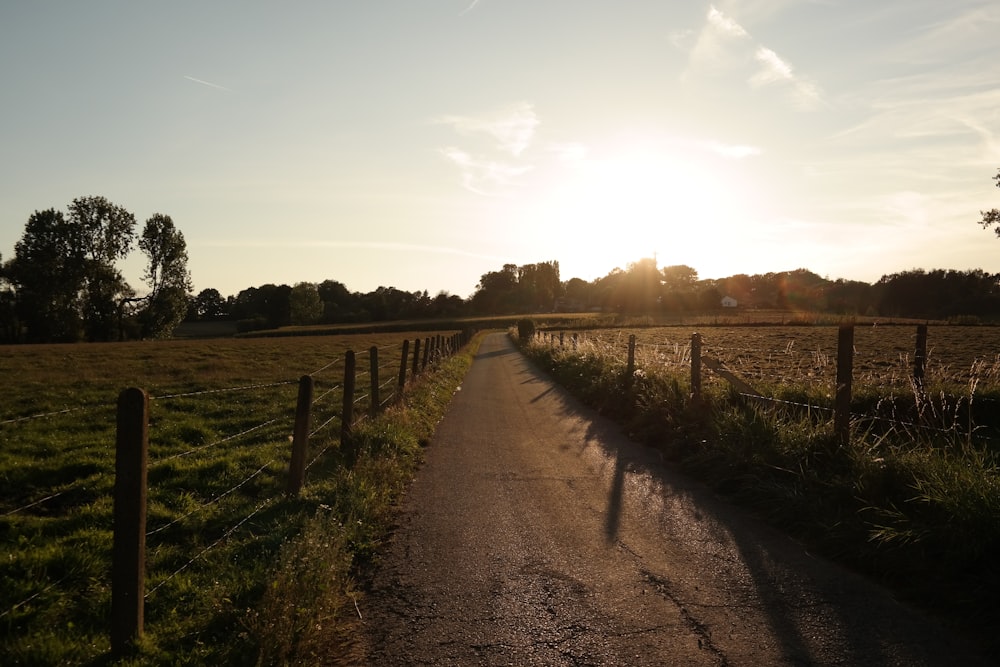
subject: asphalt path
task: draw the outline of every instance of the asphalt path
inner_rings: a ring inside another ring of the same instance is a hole
[[[425,461],[400,507],[399,521],[367,596],[359,603],[368,665],[383,665],[961,665],[983,664],[965,644],[865,579],[808,553],[802,546],[757,521],[676,472],[653,449],[632,443],[612,424],[577,404],[521,355],[502,333],[488,336],[427,449]]]

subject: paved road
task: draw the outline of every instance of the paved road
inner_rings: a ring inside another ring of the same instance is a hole
[[[808,554],[801,546],[763,526],[664,465],[654,451],[627,441],[615,427],[572,401],[515,350],[503,334],[488,336],[427,451],[427,458],[401,507],[401,520],[370,593],[361,604],[370,665],[981,665],[960,643],[861,578]]]

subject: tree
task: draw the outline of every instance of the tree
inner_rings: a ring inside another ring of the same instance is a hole
[[[333,323],[347,321],[355,316],[357,308],[357,296],[352,294],[345,285],[337,281],[327,279],[318,285],[317,290],[323,305],[323,321],[327,323]]]
[[[132,213],[100,196],[78,197],[70,204],[68,221],[71,228],[74,256],[82,258],[84,279],[82,306],[84,325],[89,340],[113,340],[118,334],[123,300],[135,295],[115,265],[117,261],[126,257],[132,248],[134,237],[135,218]]]
[[[565,296],[565,301],[563,305],[563,309],[569,312],[582,311],[590,308],[593,304],[594,285],[579,278],[572,278],[563,285],[563,292]]]
[[[16,293],[13,286],[8,277],[11,263],[4,264],[0,255],[0,342],[6,343],[17,342],[20,336],[20,324],[16,311]]]
[[[662,283],[661,274],[656,265],[656,260],[652,258],[643,258],[637,262],[630,264],[627,269],[623,286],[622,284],[623,293],[620,300],[622,312],[630,313],[649,313],[659,310],[661,301]]]
[[[985,229],[995,225],[994,230],[998,237],[1000,237],[1000,209],[994,208],[988,211],[981,211],[982,219],[980,223]],[[1000,170],[998,170],[998,174],[992,178],[996,181],[996,187],[1000,188]]]
[[[670,310],[679,311],[698,307],[698,300],[696,296],[696,288],[698,281],[698,272],[692,267],[685,265],[675,265],[662,268],[663,292],[664,306]]]
[[[504,264],[502,271],[492,271],[482,275],[472,299],[475,310],[481,314],[506,314],[513,313],[516,309],[516,296],[518,267],[514,264]]]
[[[550,261],[524,265],[517,268],[517,311],[522,312],[543,312],[555,310],[556,301],[561,295],[562,286],[560,279],[558,261]]]
[[[227,303],[218,290],[213,288],[207,288],[198,293],[192,301],[194,313],[197,318],[204,320],[217,318],[227,313]]]
[[[182,233],[176,228],[170,216],[157,213],[147,219],[138,246],[146,254],[148,262],[143,277],[150,289],[145,306],[139,314],[143,337],[157,338],[171,335],[172,331],[183,319],[187,311],[189,299],[188,294],[191,289],[191,279],[187,264],[188,258],[185,240]]]
[[[8,265],[7,274],[17,293],[17,314],[26,327],[28,342],[73,342],[82,338],[82,316],[80,298],[85,282],[85,265],[78,229],[59,212],[53,209],[35,211],[29,218],[21,238],[15,245],[15,257]]]
[[[289,297],[290,319],[292,325],[307,325],[317,323],[322,318],[324,308],[316,285],[312,283],[301,282],[293,286]]]

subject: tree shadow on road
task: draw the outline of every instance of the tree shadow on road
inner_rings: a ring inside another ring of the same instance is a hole
[[[629,441],[619,426],[581,404],[511,346],[505,354],[519,354],[515,362],[523,384],[537,384],[538,393],[529,400],[535,408],[551,411],[574,426],[558,449],[575,451],[576,456],[594,459],[608,490],[603,539],[628,549],[626,527],[635,525],[629,514],[655,514],[664,532],[691,547],[712,568],[703,573],[713,591],[724,590],[726,598],[721,600],[691,582],[678,580],[672,572],[646,572],[649,579],[659,592],[693,614],[704,609],[706,641],[717,641],[720,656],[739,649],[722,622],[723,617],[738,625],[743,617],[747,627],[736,627],[735,634],[767,632],[768,637],[754,636],[753,641],[777,643],[788,664],[822,664],[835,651],[840,665],[932,665],[983,664],[962,641],[954,638],[935,623],[895,601],[888,593],[856,574],[808,553],[802,546],[746,512],[722,500],[709,489],[677,472],[656,449]],[[750,615],[739,611],[753,608],[766,620],[766,628],[750,628]],[[718,604],[728,609],[728,616],[709,609]],[[692,616],[691,624],[704,623]]]

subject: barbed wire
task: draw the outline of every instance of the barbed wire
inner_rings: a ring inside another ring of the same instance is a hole
[[[187,513],[157,528],[146,533],[147,538],[172,526],[206,508],[216,503],[239,489],[264,472],[274,461],[269,461],[234,486],[204,503]]]
[[[329,418],[310,432],[309,437],[312,438],[318,433],[325,428],[332,422],[337,419],[342,417],[338,412],[334,412]]]
[[[12,613],[21,607],[29,603],[33,600],[66,581],[71,576],[67,574],[60,579],[51,583],[27,598],[19,602],[0,614],[0,619]]]
[[[221,393],[227,393],[292,385],[297,383],[297,381],[279,381],[279,382],[260,384],[240,386],[216,389],[210,389],[156,396],[150,396],[150,400],[153,401],[198,396]]]
[[[314,398],[312,405],[318,404],[328,396],[333,393],[338,389],[342,389],[344,385],[337,383],[319,395]]]
[[[100,405],[93,405],[62,409],[20,417],[0,420],[0,426],[19,423],[62,415],[93,410],[109,410],[108,404],[102,404]]]
[[[93,483],[107,472],[98,472],[87,477],[74,480],[61,488],[57,491],[41,498],[36,499],[14,509],[9,510],[0,514],[1,517],[13,516],[23,511],[57,498],[76,490],[84,488],[89,484]]]
[[[343,363],[344,359],[342,358],[337,358],[318,369],[309,374],[312,376],[315,376],[335,366],[340,363]]]
[[[240,432],[203,445],[198,446],[183,452],[179,453],[151,462],[149,468],[163,464],[172,460],[186,456],[236,439],[271,425],[279,421],[283,417],[275,417],[275,418],[249,428]]]
[[[259,513],[269,505],[276,501],[277,496],[265,499],[260,505],[249,514],[229,529],[213,543],[203,549],[183,565],[164,578],[144,595],[144,599],[148,600],[150,596],[214,548],[221,544],[233,534],[244,524]]]

